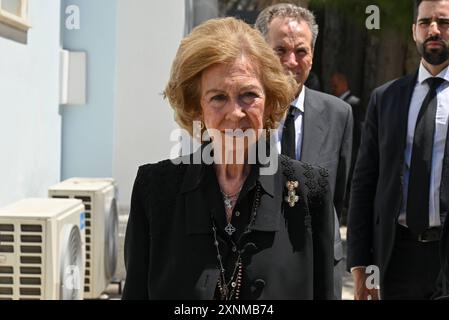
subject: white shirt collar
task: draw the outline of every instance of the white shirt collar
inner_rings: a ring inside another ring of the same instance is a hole
[[[433,77],[430,73],[424,66],[421,62],[419,69],[418,76],[418,83],[423,84],[423,82],[429,78]],[[445,67],[436,77],[438,77],[444,79],[447,81],[449,81],[449,67]]]
[[[302,112],[304,113],[304,109],[305,93],[305,86],[303,86],[299,95],[291,104],[291,106],[293,106],[298,109]]]

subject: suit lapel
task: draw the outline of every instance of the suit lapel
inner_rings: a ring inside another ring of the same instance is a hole
[[[304,106],[303,135],[302,140],[301,157],[301,161],[311,163],[316,163],[319,157],[321,147],[328,133],[326,132],[327,114],[325,106],[317,102],[314,98],[314,92],[304,86],[305,93]]]

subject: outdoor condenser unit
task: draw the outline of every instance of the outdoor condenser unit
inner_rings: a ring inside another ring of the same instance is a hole
[[[72,178],[49,188],[49,196],[53,198],[74,198],[82,200],[84,204],[86,212],[86,258],[85,273],[84,298],[89,299],[94,299],[99,298],[111,281],[115,273],[117,262],[118,240],[118,218],[117,195],[117,188],[114,180],[110,178],[99,179],[81,178]]]
[[[33,199],[25,199],[0,209],[0,300],[83,300],[84,272],[85,255],[84,250],[84,206],[80,200]]]

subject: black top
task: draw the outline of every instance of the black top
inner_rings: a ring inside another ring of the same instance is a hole
[[[219,235],[223,237],[225,241],[230,243],[234,240],[235,244],[241,236],[249,222],[250,219],[252,206],[254,199],[256,183],[259,176],[259,171],[257,166],[252,167],[249,175],[245,181],[239,194],[239,197],[233,210],[233,214],[231,219],[231,223],[236,229],[231,238],[225,231],[224,231],[227,225],[226,214],[224,204],[224,200],[220,190],[218,182],[213,165],[205,165],[204,168],[205,173],[201,182],[205,186],[206,198],[208,202],[208,205],[213,211],[212,217],[217,226]],[[263,187],[261,192],[265,192]]]
[[[254,165],[242,189],[231,221],[237,230],[231,237],[223,231],[226,223],[223,201],[213,166],[202,164],[174,164],[169,160],[140,167],[134,185],[125,243],[125,262],[128,273],[122,299],[213,299],[216,294],[219,273],[216,248],[214,244],[212,220],[216,223],[219,246],[227,274],[235,262],[238,249],[246,248],[243,256],[243,278],[240,299],[331,299],[333,295],[333,212],[326,171],[279,155],[279,169],[274,175],[259,175],[260,168]],[[295,191],[300,198],[293,208],[287,209],[285,199],[286,191],[285,184],[287,180],[299,180],[299,186]],[[243,233],[250,219],[256,184],[260,184],[261,196],[256,218],[248,232]],[[237,247],[237,251],[233,250],[234,243]]]
[[[237,230],[231,235],[225,232],[225,229],[228,224],[226,218],[223,197],[221,193],[214,169],[213,165],[205,165],[203,170],[205,174],[200,178],[204,188],[208,202],[208,206],[212,209],[211,214],[211,218],[217,228],[217,238],[225,270],[226,280],[229,280],[232,276],[235,264],[238,258],[240,251],[248,244],[247,237],[245,237],[245,230],[250,222],[255,195],[256,183],[259,176],[258,166],[252,166],[250,173],[243,185],[236,203],[230,223]],[[245,268],[243,268],[243,276],[240,297],[242,299],[250,299],[251,295],[248,291],[249,286]],[[219,296],[219,292],[215,292],[215,297]],[[265,192],[262,188],[260,192]]]

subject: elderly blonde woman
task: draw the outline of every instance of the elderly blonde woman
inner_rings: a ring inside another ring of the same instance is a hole
[[[243,22],[232,18],[209,20],[196,28],[182,41],[173,64],[170,79],[165,91],[180,125],[193,135],[193,122],[198,121],[211,138],[211,142],[203,141],[199,153],[190,157],[141,166],[138,171],[133,190],[130,215],[126,234],[125,253],[127,275],[123,299],[327,299],[332,297],[333,255],[333,216],[326,171],[274,153],[278,166],[276,172],[269,174],[261,170],[267,166],[257,156],[254,162],[250,155],[264,144],[261,130],[275,128],[284,115],[297,90],[294,79],[285,75],[279,60],[258,32]],[[213,160],[193,164],[191,159],[203,159],[209,146]],[[235,161],[239,152],[244,161]],[[249,140],[247,132],[255,132]],[[243,134],[229,134],[240,130]]]

